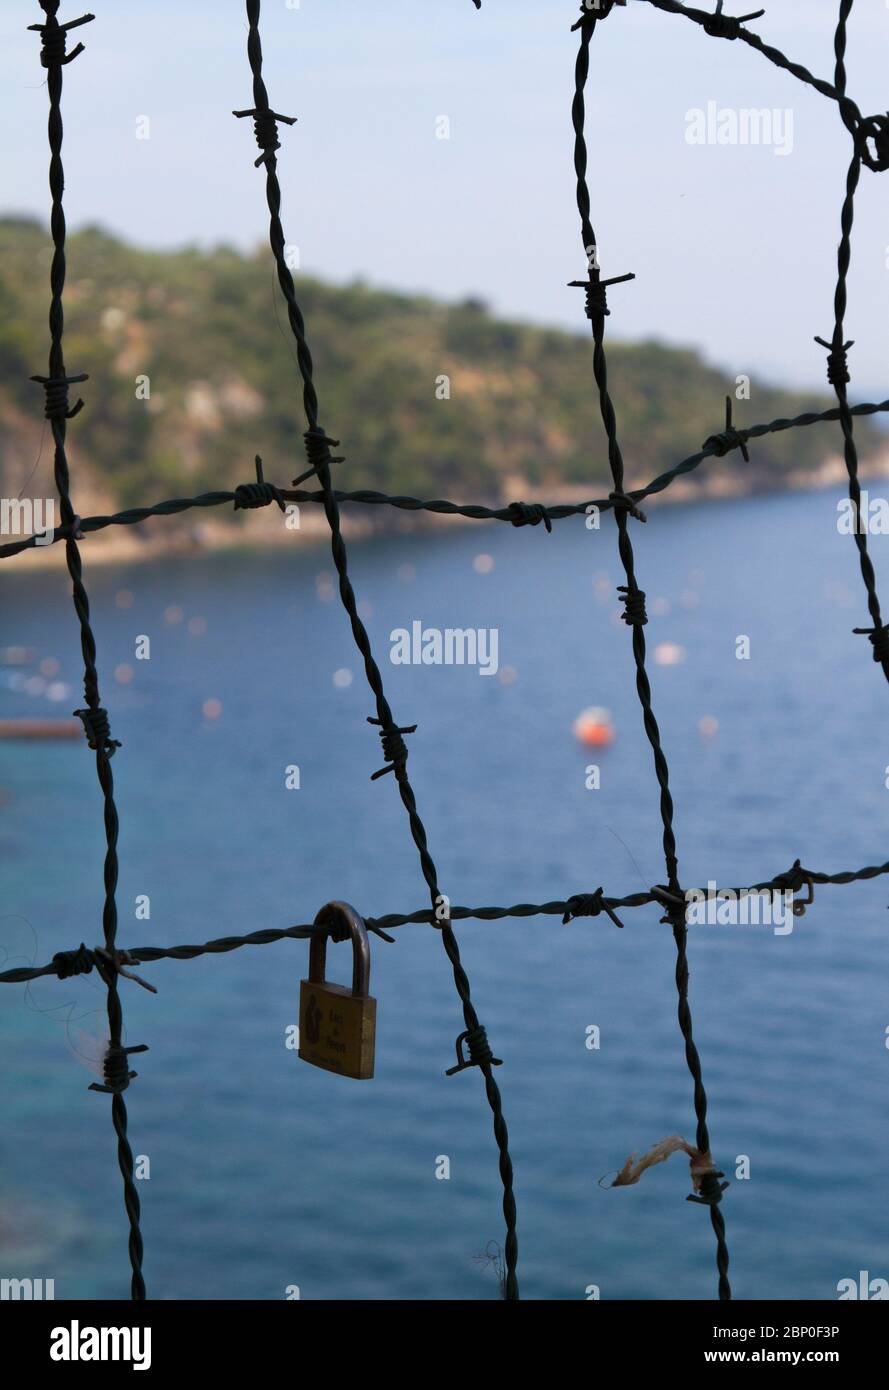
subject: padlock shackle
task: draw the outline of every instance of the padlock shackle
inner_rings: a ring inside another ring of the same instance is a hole
[[[370,973],[370,951],[368,934],[364,920],[350,904],[339,901],[333,901],[323,906],[315,918],[315,925],[327,928],[327,933],[313,935],[310,941],[309,964],[309,981],[321,984],[325,977],[327,938],[330,934],[336,940],[351,938],[353,950],[353,964],[352,995],[365,998],[369,995]]]

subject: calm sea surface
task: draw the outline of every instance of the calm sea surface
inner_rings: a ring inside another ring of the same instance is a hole
[[[307,1299],[496,1299],[496,1276],[475,1257],[503,1237],[497,1158],[480,1074],[444,1078],[463,1019],[440,937],[427,926],[407,926],[390,946],[374,938],[372,990],[378,1001],[377,1078],[355,1084],[303,1065],[285,1045],[307,964],[307,944],[293,941],[141,968],[159,994],[122,982],[129,1043],[149,1043],[128,1098],[133,1149],[151,1162],[140,1188],[150,1297],[282,1299],[291,1284]],[[394,779],[368,780],[382,762],[370,701],[324,548],[90,568],[101,535],[83,546],[107,706],[122,747],[113,764],[121,821],[120,944],[163,946],[309,921],[325,901],[342,897],[370,916],[429,904]],[[443,889],[457,905],[542,902],[599,887],[622,896],[663,880],[657,785],[636,699],[629,633],[617,619],[615,531],[609,517],[598,534],[564,521],[553,532],[488,525],[353,544],[351,570],[399,723],[416,722],[409,767]],[[852,540],[836,532],[836,492],[660,510],[633,533],[649,608],[648,645],[677,644],[685,661],[651,665],[654,700],[671,768],[682,881],[746,885],[802,863],[831,873],[887,859],[887,690],[866,640],[850,631],[868,621]],[[687,1163],[676,1157],[627,1190],[603,1191],[597,1179],[669,1133],[695,1137],[692,1092],[676,1018],[673,938],[654,907],[625,912],[622,933],[605,919],[468,922],[456,928],[476,1004],[495,1049],[516,1175],[523,1296],[580,1300],[594,1283],[604,1299],[714,1296],[714,1243],[706,1212],[687,1203]],[[702,926],[690,930],[691,1003],[710,1101],[714,1154],[732,1181],[725,1203],[736,1297],[834,1299],[840,1278],[889,1274],[889,1050],[889,880],[823,890],[789,937],[755,926]],[[0,1276],[54,1277],[57,1297],[128,1297],[126,1226],[107,1097],[87,1092],[91,1075],[79,1059],[104,1032],[103,990],[95,977],[0,987]],[[81,742],[0,744],[0,958],[7,968],[101,936],[102,816],[92,757]],[[68,714],[78,703],[78,637],[65,577],[5,561],[0,644],[33,647],[31,665],[0,668],[0,716]],[[500,672],[389,664],[389,632],[412,624],[498,629]],[[575,742],[570,725],[588,704],[611,709],[617,740],[595,756]],[[886,539],[871,540],[887,600]],[[343,946],[328,952],[332,975],[348,976]],[[134,660],[137,636],[151,637],[150,661]],[[586,790],[585,767],[598,762],[602,787]],[[137,896],[150,896],[150,921],[135,919]],[[750,637],[750,660],[735,659],[737,636]],[[588,1026],[600,1028],[599,1050],[585,1047]],[[739,1155],[749,1156],[750,1179],[736,1179]],[[284,786],[295,763],[301,789]]]

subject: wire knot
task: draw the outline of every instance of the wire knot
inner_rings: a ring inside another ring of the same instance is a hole
[[[723,457],[736,448],[740,448],[745,463],[750,461],[746,443],[748,436],[746,431],[736,429],[733,424],[732,413],[732,397],[727,395],[726,400],[725,427],[721,433],[715,434],[707,438],[702,445],[702,449],[712,449],[717,457]]]
[[[58,2],[54,5],[46,4],[41,5],[47,15],[47,22],[41,26],[37,24],[28,26],[29,31],[39,32],[41,36],[41,64],[48,69],[52,66],[63,66],[68,64],[84,50],[84,45],[80,42],[70,53],[66,55],[67,31],[90,22],[96,17],[90,13],[60,26],[56,17]]]
[[[282,121],[289,125],[295,124],[297,119],[284,116],[267,109],[252,108],[231,113],[237,118],[252,117],[254,122],[254,133],[257,145],[261,152],[259,156],[254,162],[254,168],[265,162],[268,168],[276,150],[281,147],[278,135],[277,122]]]
[[[255,482],[238,485],[235,489],[234,502],[234,509],[254,509],[268,506],[273,502],[277,504],[281,511],[285,512],[285,505],[279,489],[275,485],[264,480],[261,456],[255,455],[256,476]]]
[[[758,18],[765,14],[765,9],[740,17],[728,16],[722,13],[724,0],[717,0],[716,12],[706,18],[703,22],[703,28],[708,35],[734,41],[740,36],[742,24]]]
[[[585,292],[585,310],[587,318],[594,320],[597,316],[601,317],[610,315],[610,311],[607,305],[607,288],[614,284],[621,283],[635,279],[635,273],[630,273],[604,280],[600,280],[600,271],[591,269],[588,279],[569,282],[569,287],[583,288]]]
[[[814,881],[811,874],[801,867],[800,859],[796,859],[790,870],[776,876],[773,882],[776,886],[795,895],[804,888],[808,891],[805,900],[793,903],[792,911],[794,916],[801,917],[805,915],[806,907],[811,905],[814,900]]]
[[[351,934],[348,922],[343,914],[331,914],[330,925],[325,927],[325,933],[333,943],[338,944],[350,939]]]
[[[722,1194],[730,1185],[728,1181],[719,1182],[725,1175],[715,1169],[695,1175],[699,1191],[687,1195],[686,1200],[699,1204],[714,1207],[719,1205],[722,1199]]]
[[[850,380],[847,362],[847,352],[854,344],[854,339],[844,344],[830,343],[817,336],[813,339],[820,345],[828,349],[827,368],[827,377],[829,384],[836,386],[840,384],[848,384]]]
[[[92,1083],[88,1089],[93,1091],[118,1095],[127,1089],[131,1080],[136,1078],[138,1073],[129,1070],[128,1058],[131,1054],[149,1051],[147,1045],[139,1045],[128,1047],[113,1044],[109,1044],[103,1063],[104,1084]]]
[[[618,928],[622,928],[623,924],[612,909],[603,899],[603,888],[599,887],[593,894],[584,894],[574,895],[566,902],[566,910],[562,920],[563,924],[567,924],[576,917],[587,916],[595,917],[604,911]]]
[[[90,954],[96,967],[107,986],[112,985],[117,976],[122,976],[135,982],[150,992],[156,994],[158,989],[126,967],[140,963],[138,958],[126,950],[118,949],[109,949],[97,946]]]
[[[889,113],[867,118],[860,122],[856,133],[860,155],[866,166],[877,173],[889,169]],[[868,144],[869,139],[873,141],[875,153],[871,154]]]
[[[445,1071],[445,1075],[450,1076],[476,1065],[481,1066],[502,1065],[502,1060],[494,1057],[487,1036],[486,1029],[481,1024],[460,1034],[456,1040],[456,1048],[457,1064]],[[464,1041],[468,1047],[469,1057],[465,1056],[463,1048]]]
[[[626,6],[626,0],[583,0],[580,6],[581,12],[581,18],[572,27],[572,32],[581,28],[586,23],[590,23],[607,17],[615,5]]]
[[[52,959],[59,980],[63,980],[79,975],[85,975],[91,973],[95,963],[93,953],[82,943],[76,950],[63,951],[55,954]]]
[[[659,920],[661,924],[667,924],[676,929],[684,928],[686,924],[686,899],[682,892],[671,888],[665,885],[656,885],[650,889],[651,895],[656,902],[665,909],[665,915]]]
[[[89,379],[88,374],[79,374],[75,376],[49,377],[34,375],[30,379],[44,387],[45,395],[45,417],[50,420],[70,419],[77,415],[84,406],[83,400],[79,398],[73,407],[69,407],[68,390],[69,385],[83,382]]]
[[[88,746],[95,751],[100,752],[109,760],[113,755],[115,750],[121,746],[119,742],[110,738],[110,725],[108,713],[103,707],[80,709],[73,712],[82,721],[87,738]]]
[[[645,592],[637,588],[631,589],[627,586],[619,586],[617,592],[623,596],[624,612],[621,616],[624,622],[633,627],[646,625],[648,621],[645,605]]]
[[[703,448],[713,450],[717,457],[723,457],[736,448],[740,447],[744,459],[749,463],[749,454],[746,448],[746,436],[743,432],[733,429],[728,429],[720,433],[709,437],[704,441]]]
[[[321,469],[343,461],[344,457],[335,457],[330,455],[330,448],[339,446],[340,441],[330,438],[320,426],[314,426],[304,432],[303,438],[310,467],[293,480],[292,486],[296,487],[313,475],[318,475]]]
[[[371,780],[376,780],[389,772],[396,771],[406,763],[408,750],[401,735],[410,734],[416,731],[417,725],[400,727],[392,725],[383,726],[381,720],[368,717],[367,722],[380,727],[380,735],[386,765],[371,776]]]
[[[635,519],[643,523],[647,521],[646,515],[633,499],[620,488],[609,494],[609,499],[615,510],[622,509]]]
[[[530,504],[518,501],[510,504],[508,509],[511,517],[511,523],[515,528],[527,525],[536,526],[543,522],[548,533],[552,533],[552,523],[545,506],[541,504]]]
[[[873,661],[884,665],[889,663],[889,624],[884,624],[878,627],[853,629],[854,635],[867,635],[873,647]]]

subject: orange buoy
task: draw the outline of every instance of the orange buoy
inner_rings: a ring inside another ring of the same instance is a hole
[[[600,747],[608,746],[614,741],[615,733],[609,711],[601,707],[589,707],[581,712],[573,724],[573,731],[578,740],[587,746]]]
[[[53,739],[83,736],[83,724],[75,719],[68,720],[40,719],[15,719],[13,720],[0,720],[0,739]]]

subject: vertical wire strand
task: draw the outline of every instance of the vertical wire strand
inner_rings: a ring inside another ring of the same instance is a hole
[[[835,87],[840,96],[840,110],[845,124],[853,138],[853,155],[848,168],[841,217],[841,236],[837,253],[837,278],[834,299],[834,327],[831,345],[831,356],[839,369],[830,372],[839,407],[850,498],[855,519],[854,537],[872,625],[871,638],[874,648],[874,659],[881,664],[885,676],[889,681],[889,642],[885,638],[874,568],[868,549],[867,534],[860,521],[861,489],[858,473],[858,456],[848,395],[849,373],[845,363],[845,318],[848,298],[847,283],[852,251],[851,241],[854,216],[854,202],[860,179],[862,162],[854,117],[843,100],[846,93],[845,57],[847,40],[847,24],[854,0],[840,0],[839,13],[834,45],[836,61],[835,70]]]
[[[65,382],[66,374],[63,345],[64,325],[63,297],[66,275],[66,222],[63,205],[64,173],[62,158],[63,126],[61,107],[63,85],[64,37],[57,18],[59,0],[39,0],[46,17],[42,34],[49,100],[48,137],[50,151],[51,233],[54,247],[50,274],[51,298],[49,321],[51,340],[48,369],[49,382]],[[59,496],[62,524],[72,526],[65,540],[66,560],[79,627],[84,668],[84,693],[87,709],[93,715],[99,714],[101,705],[95,643],[76,530],[66,446],[67,415],[61,410],[50,417],[54,446],[54,477]],[[123,1022],[115,957],[117,925],[118,840],[119,826],[110,760],[113,747],[106,738],[96,738],[95,745],[97,778],[102,792],[105,835],[103,929],[105,947],[111,963],[103,975],[106,986],[111,1052],[118,1051],[122,1045]],[[134,1180],[132,1151],[127,1136],[128,1121],[126,1105],[120,1093],[112,1095],[112,1121],[118,1143],[118,1160],[124,1187],[124,1200],[130,1227],[131,1299],[140,1301],[146,1298],[142,1269],[143,1245],[140,1229],[140,1201]]]
[[[637,691],[642,710],[645,731],[652,750],[660,795],[663,846],[670,894],[681,900],[675,832],[673,826],[674,809],[669,784],[669,770],[652,704],[651,689],[646,667],[646,646],[643,630],[644,618],[631,624]],[[579,26],[580,39],[575,68],[575,89],[572,108],[577,203],[587,264],[598,266],[597,244],[590,213],[591,203],[587,174],[588,157],[585,135],[585,89],[589,71],[590,45],[598,21],[595,16],[585,15]],[[702,1155],[711,1152],[707,1121],[707,1096],[703,1081],[700,1058],[693,1038],[692,1019],[688,998],[687,928],[683,906],[668,911],[677,951],[675,976],[678,996],[678,1019],[685,1046],[686,1063],[693,1080],[697,1146]],[[599,395],[600,411],[608,442],[609,460],[616,493],[623,493],[624,467],[619,443],[616,417],[608,386],[607,362],[604,342],[605,302],[592,303],[590,315],[594,340],[593,371]],[[728,1275],[729,1260],[724,1220],[718,1206],[721,1194],[715,1173],[702,1178],[701,1189],[706,1197],[717,1245],[718,1294],[724,1302],[732,1298]],[[626,580],[626,600],[639,602],[644,615],[644,595],[637,583],[633,545],[628,530],[628,507],[618,505],[613,509],[618,530],[618,548]],[[591,281],[598,281],[598,269],[589,270]]]
[[[268,148],[263,156],[266,172],[266,193],[270,219],[270,242],[297,347],[298,365],[303,384],[303,404],[310,431],[320,431],[318,398],[313,379],[313,362],[291,272],[285,257],[285,241],[281,216],[281,194],[274,148]],[[375,702],[377,719],[383,732],[396,726],[384,689],[382,675],[372,653],[369,637],[358,613],[356,597],[349,575],[346,546],[342,534],[339,506],[326,461],[316,469],[323,493],[323,505],[330,529],[332,558],[339,578],[339,591]],[[504,1253],[506,1268],[505,1292],[508,1300],[518,1300],[516,1210],[513,1168],[501,1095],[489,1061],[478,1062],[484,1078],[486,1095],[491,1111],[503,1193],[502,1205],[506,1230]],[[439,890],[437,872],[403,758],[392,765],[401,798],[408,815],[411,834],[419,855],[422,873],[430,891],[433,913],[444,897]],[[245,0],[248,23],[247,54],[253,77],[254,109],[259,118],[273,116],[262,72],[262,49],[259,28],[261,0]],[[468,1032],[479,1030],[479,1020],[471,996],[470,983],[462,962],[457,938],[448,919],[440,927],[444,948],[449,960]]]

